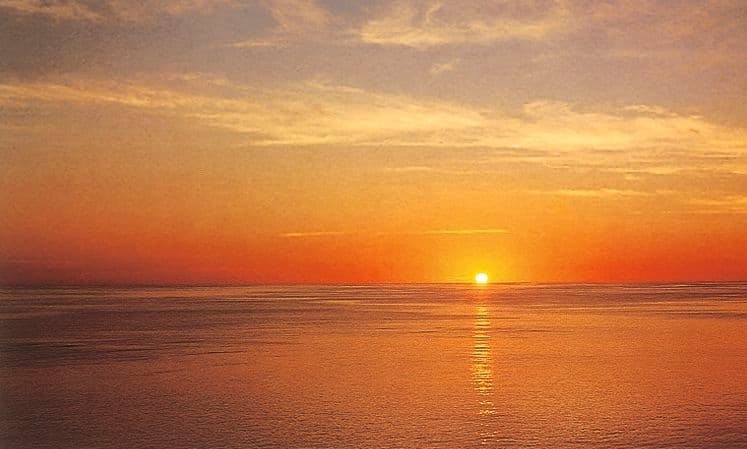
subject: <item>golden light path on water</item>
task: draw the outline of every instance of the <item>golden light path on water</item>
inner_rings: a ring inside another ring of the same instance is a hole
[[[475,319],[473,337],[473,347],[471,357],[472,382],[478,399],[478,421],[481,428],[479,432],[482,444],[487,444],[495,439],[495,429],[491,424],[492,418],[497,412],[493,401],[494,379],[490,334],[491,328],[489,309],[487,305],[480,303],[475,308]]]

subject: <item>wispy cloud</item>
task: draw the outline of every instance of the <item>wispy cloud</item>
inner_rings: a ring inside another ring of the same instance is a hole
[[[315,0],[265,0],[260,3],[272,16],[275,26],[269,33],[259,37],[254,37],[234,42],[223,46],[228,48],[249,49],[279,47],[284,47],[300,42],[317,41],[325,37],[329,38],[331,30],[330,26],[339,20],[330,13]]]
[[[459,63],[459,59],[454,59],[449,61],[441,63],[437,63],[432,66],[430,70],[430,74],[436,76],[446,72],[454,71]]]
[[[326,237],[333,236],[348,235],[352,234],[351,232],[339,231],[318,231],[314,232],[292,232],[284,233],[280,234],[280,237],[287,238],[296,238],[319,237]]]
[[[386,167],[382,170],[389,173],[407,174],[416,173],[438,174],[464,176],[491,173],[495,172],[494,170],[484,169],[454,168],[437,167],[433,166],[417,165],[410,165],[408,166]]]
[[[415,232],[415,234],[426,235],[481,235],[502,234],[506,234],[510,232],[506,229],[500,228],[486,228],[484,229],[446,229],[432,230],[419,232]]]
[[[600,188],[598,189],[564,189],[535,191],[531,191],[531,193],[543,195],[562,196],[588,198],[630,197],[649,196],[658,192],[641,191],[637,190],[606,188]]]
[[[382,236],[417,235],[426,236],[430,235],[441,236],[459,236],[482,235],[489,235],[506,234],[510,232],[506,229],[500,228],[480,228],[476,229],[446,229],[426,230],[406,232],[398,232],[354,231],[325,231],[303,232],[290,232],[278,234],[281,238],[305,238],[328,237],[333,237],[349,235],[367,235]]]
[[[384,93],[315,81],[261,89],[235,83],[221,77],[196,74],[173,76],[160,75],[154,79],[116,80],[106,81],[70,78],[33,82],[7,82],[0,85],[0,104],[10,107],[43,107],[48,104],[74,104],[83,107],[114,105],[177,118],[245,135],[249,144],[257,146],[300,146],[323,145],[370,146],[378,145],[497,149],[509,151],[511,159],[543,163],[553,160],[593,162],[600,166],[632,166],[629,161],[642,160],[650,167],[665,166],[673,173],[679,166],[677,160],[692,166],[694,156],[700,166],[727,168],[730,164],[743,166],[747,150],[747,132],[743,128],[723,126],[698,115],[685,115],[653,105],[601,110],[581,110],[567,103],[540,101],[528,102],[520,110],[489,109],[439,100]],[[402,171],[438,170],[438,167],[415,166],[391,169]]]
[[[670,1],[629,0],[624,2],[574,2],[573,12],[581,29],[595,34],[605,41],[610,56],[620,58],[669,60],[678,57],[686,59],[690,65],[693,58],[706,65],[721,62],[723,58],[730,58],[744,51],[745,28],[744,23],[744,3],[739,0],[720,0],[705,2],[694,2],[684,7],[673,8]]]
[[[609,171],[621,173],[634,176],[641,175],[673,175],[693,167],[683,166],[657,165],[650,166],[617,168],[610,168]]]
[[[78,0],[0,0],[0,9],[7,9],[22,15],[37,15],[46,16],[56,20],[66,21],[100,22],[117,20],[135,22],[149,21],[160,15],[169,15],[176,16],[193,13],[201,14],[212,11],[219,7],[239,5],[236,0],[141,0],[137,1],[125,0],[105,0],[97,2],[86,2]]]
[[[314,0],[265,0],[264,4],[270,12],[280,30],[289,33],[298,33],[302,31],[313,31],[326,26],[332,21],[332,16]]]
[[[431,166],[419,165],[409,165],[411,166],[389,167],[385,167],[385,171],[389,172],[402,173],[432,172],[437,171],[437,169]]]
[[[104,17],[84,4],[74,1],[55,1],[33,0],[0,0],[0,8],[11,10],[19,14],[26,15],[44,15],[59,20],[94,21],[100,21]]]
[[[143,0],[138,1],[124,0],[107,0],[109,4],[109,9],[114,16],[121,19],[138,22],[151,20],[155,16],[167,14],[166,15],[178,16],[190,14],[204,14],[212,12],[220,8],[229,7],[238,7],[241,3],[236,0]]]
[[[115,104],[128,107],[147,109],[153,112],[184,117],[204,124],[257,135],[253,143],[257,145],[375,144],[389,141],[394,143],[411,144],[431,133],[479,127],[484,120],[480,113],[464,107],[436,101],[413,101],[410,97],[373,93],[360,89],[315,82],[307,82],[276,89],[259,90],[208,77],[182,77],[177,84],[188,84],[189,91],[165,87],[152,87],[148,83],[86,80],[67,80],[63,82],[10,83],[0,84],[0,103],[22,105],[30,102],[69,103],[88,105]],[[217,84],[228,94],[220,95],[210,92]]]
[[[220,47],[227,48],[249,49],[260,48],[268,48],[283,47],[287,45],[287,41],[281,37],[272,37],[268,38],[252,39],[239,41],[223,45]]]
[[[690,204],[696,206],[696,212],[707,214],[747,214],[747,195],[726,195],[726,196],[711,198],[695,198],[690,200]]]
[[[568,25],[568,13],[562,1],[556,1],[550,9],[539,5],[532,6],[527,2],[512,1],[490,4],[475,1],[451,2],[394,1],[380,17],[368,21],[359,31],[360,39],[364,42],[383,45],[394,45],[423,48],[451,44],[484,44],[493,42],[517,39],[535,40],[566,29]]]

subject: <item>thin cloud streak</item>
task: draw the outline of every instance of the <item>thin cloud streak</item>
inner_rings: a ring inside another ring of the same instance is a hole
[[[452,169],[418,165],[416,166],[385,167],[382,171],[389,173],[401,174],[414,173],[428,174],[429,173],[462,176],[482,174],[497,173],[497,170],[456,169]]]
[[[498,228],[489,228],[485,229],[443,229],[437,230],[416,232],[415,234],[424,235],[479,235],[502,234],[507,234],[510,232],[506,229]]]
[[[227,44],[219,46],[221,48],[254,49],[252,48],[278,48],[287,46],[288,42],[285,41],[278,38],[269,38],[267,39],[261,39],[240,41]]]
[[[138,1],[124,0],[107,0],[91,4],[75,0],[65,1],[54,0],[50,1],[38,0],[0,0],[0,9],[6,9],[21,15],[32,15],[45,16],[58,21],[94,22],[99,23],[110,21],[141,22],[151,21],[156,17],[162,15],[179,16],[189,14],[204,14],[212,11],[220,7],[235,7],[240,4],[235,0],[142,0]]]
[[[455,236],[484,235],[507,234],[510,232],[506,229],[500,228],[484,228],[480,229],[443,229],[407,232],[367,232],[361,231],[357,232],[351,231],[325,231],[303,232],[290,232],[279,234],[279,237],[286,238],[303,238],[330,237],[350,235],[361,235],[390,236],[413,235],[419,235],[423,236],[432,235]]]
[[[695,212],[706,214],[747,214],[747,195],[729,195],[716,198],[698,198],[690,200],[690,204],[691,204],[700,208]]]
[[[312,31],[317,30],[326,26],[333,20],[331,15],[314,0],[267,0],[262,3],[268,9],[276,23],[278,28],[276,32],[283,32],[291,34],[295,34],[306,31]]]
[[[596,189],[567,189],[545,190],[531,190],[526,193],[538,195],[561,196],[583,198],[602,198],[625,197],[645,197],[667,195],[671,195],[676,193],[676,191],[667,189],[641,190],[610,188],[598,188]]]
[[[331,14],[314,0],[265,0],[259,3],[270,13],[275,25],[270,32],[263,35],[226,44],[219,46],[223,48],[245,49],[274,48],[288,47],[300,42],[319,41],[330,37],[332,30],[330,25],[337,22],[337,18]]]
[[[460,61],[458,58],[453,60],[441,63],[434,64],[429,71],[431,75],[436,76],[440,75],[447,72],[451,72],[455,70]]]
[[[348,235],[352,234],[351,232],[337,231],[318,231],[316,232],[291,232],[280,234],[280,237],[287,238],[294,238],[317,237],[337,236],[342,235]]]
[[[619,196],[626,196],[630,197],[643,196],[647,196],[653,194],[650,192],[624,189],[603,188],[599,189],[564,189],[545,191],[532,191],[532,193],[543,195],[565,196],[572,197],[597,198],[605,198]]]
[[[563,2],[557,1],[551,9],[537,8],[529,14],[506,14],[503,10],[515,10],[526,9],[518,2],[508,2],[508,8],[492,7],[481,2],[463,2],[455,3],[403,1],[395,1],[382,16],[368,21],[359,31],[360,40],[367,43],[422,48],[454,44],[487,44],[502,41],[519,39],[524,40],[539,40],[551,34],[567,30],[569,21],[568,12]]]
[[[49,17],[56,20],[64,20],[83,21],[98,22],[103,20],[103,16],[92,10],[87,6],[78,2],[50,2],[39,0],[0,0],[0,8],[10,10],[21,15],[40,15]]]

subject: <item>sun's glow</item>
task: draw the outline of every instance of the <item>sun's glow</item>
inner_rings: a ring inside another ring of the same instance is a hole
[[[487,284],[489,279],[487,274],[480,272],[482,273],[477,273],[475,276],[475,283],[480,284]]]

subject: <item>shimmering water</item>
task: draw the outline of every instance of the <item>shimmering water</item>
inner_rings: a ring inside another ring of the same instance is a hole
[[[320,286],[155,289],[74,288],[0,291],[0,446],[16,448],[272,447],[283,448],[660,447],[687,448],[747,448],[747,284],[701,284],[693,285],[513,285],[481,287],[453,285]]]

